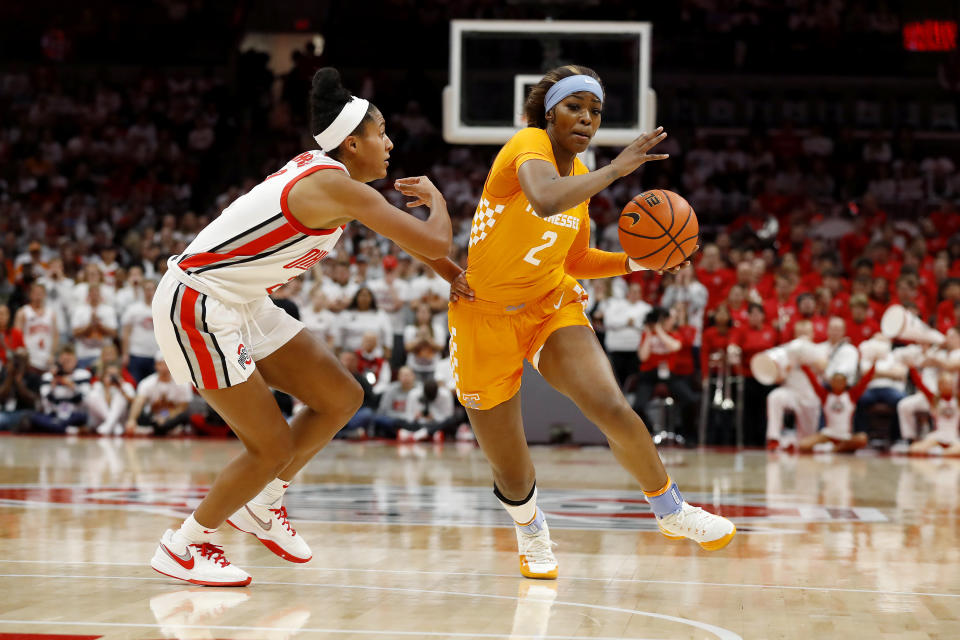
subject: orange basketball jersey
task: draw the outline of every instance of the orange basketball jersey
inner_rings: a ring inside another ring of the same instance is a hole
[[[564,265],[575,242],[574,255],[586,251],[589,241],[588,200],[564,212],[543,219],[535,212],[522,191],[518,178],[518,170],[525,161],[537,159],[557,165],[546,130],[530,127],[518,131],[499,152],[485,182],[480,201],[473,219],[469,245],[466,277],[478,300],[511,304],[537,299],[559,286],[566,272]],[[588,174],[588,168],[576,157],[572,175]]]

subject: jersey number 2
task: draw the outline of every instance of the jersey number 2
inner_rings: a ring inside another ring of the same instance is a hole
[[[536,253],[553,245],[556,241],[558,237],[557,233],[553,231],[547,231],[543,233],[542,237],[546,242],[530,249],[523,260],[535,266],[539,266],[541,262],[541,259],[535,257]]]

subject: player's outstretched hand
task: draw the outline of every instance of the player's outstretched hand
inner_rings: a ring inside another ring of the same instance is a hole
[[[623,177],[630,174],[643,164],[649,161],[668,159],[669,154],[652,154],[647,152],[668,136],[661,125],[654,132],[642,134],[623,150],[611,163],[615,168],[619,176]]]
[[[460,273],[451,284],[450,297],[450,302],[456,302],[460,297],[470,301],[474,300],[474,292],[467,282],[465,275],[466,271],[461,271]]]
[[[443,201],[443,197],[441,193],[426,176],[417,176],[397,179],[394,185],[395,189],[404,195],[415,199],[407,203],[407,208],[412,208],[423,205],[432,208],[437,201]]]

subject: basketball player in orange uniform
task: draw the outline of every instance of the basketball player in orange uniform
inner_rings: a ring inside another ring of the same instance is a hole
[[[529,360],[551,385],[566,395],[604,432],[618,461],[637,479],[656,516],[660,531],[670,539],[691,538],[710,550],[722,548],[733,538],[736,529],[730,521],[688,505],[664,468],[645,425],[624,398],[607,359],[584,313],[585,292],[575,279],[619,276],[642,268],[624,255],[589,248],[589,198],[646,162],[668,156],[647,153],[667,135],[661,129],[639,137],[606,167],[590,172],[576,156],[587,148],[601,122],[603,92],[598,75],[586,67],[570,65],[549,71],[531,91],[524,108],[528,126],[514,135],[499,152],[486,180],[472,226],[466,272],[456,279],[460,288],[471,287],[475,295],[456,299],[450,304],[450,354],[458,395],[467,412],[479,443],[494,471],[494,493],[515,521],[523,576],[553,580],[559,573],[544,515],[536,506],[535,472],[524,435],[519,396],[523,359]]]

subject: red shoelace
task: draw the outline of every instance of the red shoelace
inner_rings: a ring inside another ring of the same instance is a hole
[[[222,568],[227,566],[231,563],[226,559],[221,546],[210,543],[204,543],[200,544],[195,544],[191,546],[199,548],[200,556],[210,558],[214,564],[219,564]]]
[[[281,523],[292,535],[296,535],[296,531],[289,522],[285,506],[281,506],[280,508],[276,509],[268,509],[272,512],[277,515]]]

